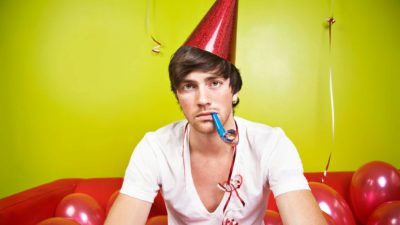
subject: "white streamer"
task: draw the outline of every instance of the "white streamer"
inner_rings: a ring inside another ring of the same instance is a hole
[[[332,143],[334,143],[335,133],[335,117],[334,106],[333,89],[332,71],[332,66],[330,64],[330,95],[331,107],[331,111],[332,127]]]

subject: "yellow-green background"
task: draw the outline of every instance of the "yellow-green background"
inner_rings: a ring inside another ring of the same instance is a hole
[[[0,6],[0,197],[60,178],[73,177],[99,177],[122,176],[134,146],[146,132],[183,117],[169,88],[167,68],[171,54],[179,47],[212,4],[214,0],[154,0],[150,11],[150,24],[146,26],[146,0],[57,0],[42,0],[32,1],[1,0]],[[337,21],[333,27],[332,59],[335,108],[335,141],[332,145],[331,118],[329,87],[329,56],[328,31],[325,20],[332,12],[331,1],[303,0],[261,0],[257,1],[241,0],[239,6],[237,45],[237,66],[241,70],[244,84],[236,114],[247,119],[282,127],[297,146],[303,160],[305,171],[324,171],[329,153],[333,152],[330,171],[355,170],[370,160],[383,160],[399,168],[400,110],[400,39],[399,22],[400,0],[362,1],[334,1],[334,15]],[[148,34],[152,32],[163,45],[160,55],[150,53],[154,45]]]

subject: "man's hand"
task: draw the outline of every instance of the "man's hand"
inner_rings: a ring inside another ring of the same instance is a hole
[[[284,225],[328,225],[314,197],[310,191],[306,190],[300,190],[298,191],[294,191],[282,194],[276,197],[276,202]]]
[[[109,213],[104,225],[145,225],[152,205],[151,203],[134,198],[123,194],[119,194],[114,203]]]

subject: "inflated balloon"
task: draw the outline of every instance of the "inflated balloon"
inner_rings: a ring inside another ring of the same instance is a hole
[[[53,217],[44,220],[38,223],[37,225],[80,225],[80,224],[72,219],[59,217]]]
[[[400,172],[393,166],[384,162],[375,161],[366,164],[361,167],[353,174],[350,187],[350,195],[355,214],[360,221],[365,224],[369,217],[376,207],[385,202],[390,201],[400,200]]]
[[[328,214],[333,220],[335,224],[340,225],[356,225],[356,223],[351,210],[344,198],[331,187],[325,184],[320,183],[316,182],[309,182],[309,185],[314,196],[321,210]]]
[[[327,225],[336,225],[335,221],[332,219],[332,217],[323,211],[322,212],[322,213],[327,223]]]
[[[367,225],[400,225],[400,201],[391,201],[384,203],[377,207],[369,218],[368,221]]]
[[[264,224],[267,225],[283,225],[280,215],[276,212],[272,210],[266,210],[265,214],[264,215]]]
[[[82,225],[103,225],[105,219],[105,215],[104,211],[94,198],[86,194],[80,193],[74,193],[64,197],[58,205],[56,209],[55,216],[62,217],[71,218]]]
[[[106,210],[106,214],[108,214],[115,200],[119,194],[120,192],[120,190],[116,190],[109,198],[107,203]]]
[[[160,215],[162,216],[157,216],[150,218],[146,224],[147,225],[168,225],[168,220],[166,215]]]

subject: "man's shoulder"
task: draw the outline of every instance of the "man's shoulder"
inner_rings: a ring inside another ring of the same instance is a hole
[[[179,140],[183,137],[184,130],[187,123],[187,121],[185,120],[179,120],[164,126],[152,132],[149,132],[148,135],[155,139],[159,142],[167,142]]]
[[[235,116],[235,121],[238,123],[239,129],[241,125],[244,129],[251,130],[256,130],[268,132],[272,132],[277,129],[281,129],[279,128],[273,127],[269,125],[263,123],[252,121],[239,117]]]
[[[162,134],[180,131],[183,131],[184,128],[187,123],[187,121],[185,120],[179,120],[174,122],[173,122],[162,127],[161,127],[155,131],[154,132],[154,133],[162,135]]]
[[[238,117],[234,117],[237,122],[239,127],[239,132],[241,132],[241,130],[245,133],[247,137],[251,137],[256,138],[258,137],[263,139],[264,138],[270,137],[270,138],[279,136],[280,135],[285,135],[283,131],[280,127],[273,127],[269,125],[263,123],[251,121],[243,118]]]

